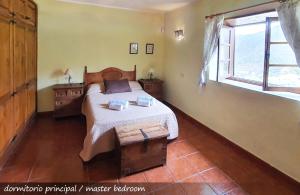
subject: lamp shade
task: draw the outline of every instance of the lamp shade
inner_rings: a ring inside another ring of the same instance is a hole
[[[148,72],[150,74],[154,74],[155,70],[152,68],[150,68]]]

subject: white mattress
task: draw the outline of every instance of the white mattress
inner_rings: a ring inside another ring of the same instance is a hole
[[[109,110],[107,107],[108,100],[116,99],[120,99],[132,101],[136,101],[138,96],[151,96],[142,90],[136,90],[132,92],[111,94],[107,95],[96,91],[88,92],[82,106],[82,113],[86,116],[87,126],[87,134],[85,138],[83,148],[80,155],[83,161],[89,161],[97,154],[110,151],[114,149],[115,141],[115,137],[113,129],[115,126],[138,123],[151,122],[159,123],[168,129],[170,134],[169,139],[173,139],[178,137],[178,125],[176,117],[172,110],[157,100],[155,105],[151,107],[142,107],[131,104],[127,109],[120,111]]]

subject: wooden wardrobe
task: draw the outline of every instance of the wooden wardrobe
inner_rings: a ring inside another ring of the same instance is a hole
[[[4,155],[14,142],[23,132],[33,118],[36,112],[37,70],[37,5],[31,0],[0,0],[0,159],[6,155]]]

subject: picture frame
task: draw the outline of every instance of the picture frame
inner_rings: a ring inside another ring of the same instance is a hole
[[[154,44],[152,43],[147,43],[146,46],[146,54],[153,54],[154,52]]]
[[[138,43],[130,43],[129,53],[132,54],[138,54]]]

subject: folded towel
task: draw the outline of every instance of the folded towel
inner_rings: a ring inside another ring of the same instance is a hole
[[[109,101],[109,106],[110,104],[123,105],[124,108],[128,108],[129,104],[129,101],[125,100],[113,100]]]
[[[155,99],[151,97],[149,97],[139,96],[137,99],[137,105],[147,107],[153,106],[155,103]]]
[[[124,108],[125,107],[121,104],[115,104],[111,103],[113,104],[109,104],[109,109],[114,110],[122,111]]]
[[[109,104],[109,109],[121,111],[122,110],[128,108],[129,104],[130,103],[126,100],[111,100],[110,102],[109,100],[108,106]]]
[[[153,97],[145,96],[138,96],[138,99],[143,100],[153,100],[154,98]]]
[[[137,103],[137,105],[145,107],[149,107],[152,106],[151,102],[149,101],[138,100]]]

